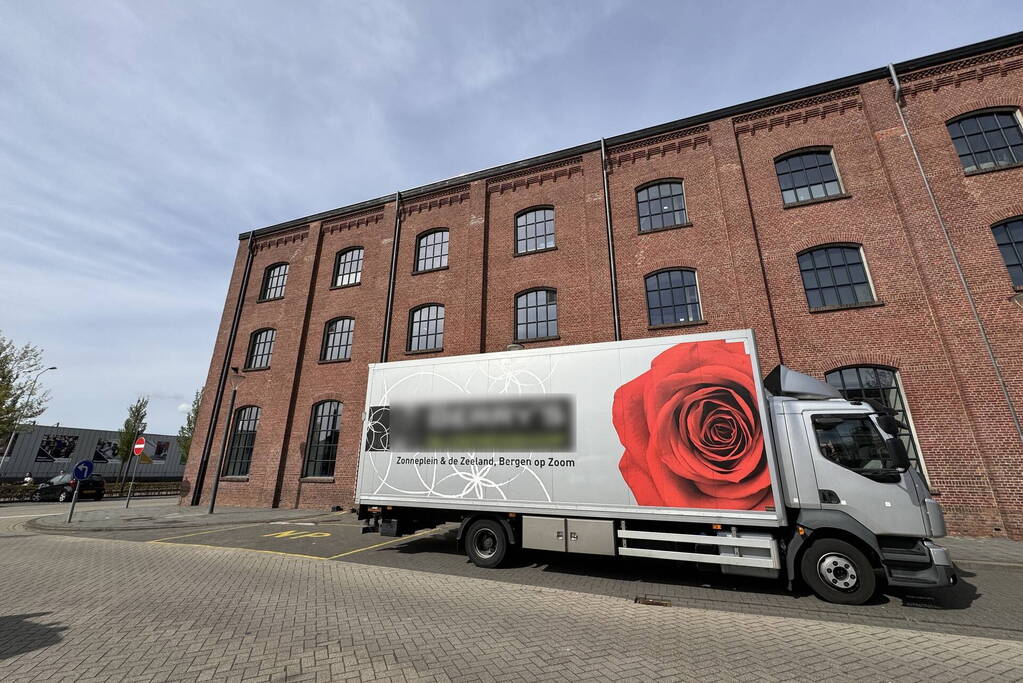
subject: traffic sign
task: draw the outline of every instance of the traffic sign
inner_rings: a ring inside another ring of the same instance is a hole
[[[137,456],[142,454],[145,449],[146,443],[146,439],[141,436],[135,441],[133,448],[133,454]]]
[[[76,464],[73,470],[73,475],[76,480],[84,480],[91,476],[94,470],[94,463],[90,460],[82,460]]]

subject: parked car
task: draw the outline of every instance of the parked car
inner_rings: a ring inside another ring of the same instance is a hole
[[[86,499],[101,500],[105,493],[105,482],[100,475],[94,474],[79,483],[71,474],[62,474],[54,477],[38,486],[37,490],[32,493],[31,500],[37,501],[55,500],[61,502],[66,502],[71,500],[76,486],[80,486],[79,499]]]

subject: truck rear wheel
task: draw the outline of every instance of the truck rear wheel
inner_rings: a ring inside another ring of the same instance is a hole
[[[471,524],[465,537],[466,554],[473,564],[482,568],[493,568],[499,566],[504,560],[508,553],[509,541],[504,529],[500,523],[491,519],[480,519]]]
[[[856,605],[866,603],[877,591],[877,578],[872,565],[864,553],[852,544],[838,539],[827,538],[813,542],[804,552],[801,562],[801,574],[804,581],[819,598],[831,603]]]

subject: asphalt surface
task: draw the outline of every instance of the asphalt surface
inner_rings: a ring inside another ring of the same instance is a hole
[[[82,511],[99,525],[119,519],[132,528],[104,531],[60,528],[66,504],[3,505],[0,509],[0,574],[6,577],[0,600],[0,680],[337,680],[346,678],[405,680],[667,679],[766,680],[1023,680],[1023,567],[1014,544],[955,540],[956,553],[983,559],[963,562],[960,585],[948,590],[887,593],[864,607],[835,606],[803,593],[789,594],[780,583],[703,573],[660,561],[522,552],[504,569],[480,570],[455,549],[453,526],[396,539],[364,534],[353,513],[282,512],[283,519],[267,520],[265,511],[225,510],[222,518],[201,517],[162,500],[139,500],[125,513],[122,500],[85,503]],[[170,518],[188,528],[153,528],[154,521]]]

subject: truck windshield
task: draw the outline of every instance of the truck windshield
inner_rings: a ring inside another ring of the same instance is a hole
[[[814,430],[821,454],[827,459],[841,466],[868,477],[877,479],[880,474],[886,481],[890,475],[898,475],[899,471],[883,437],[867,414],[846,415],[815,415],[812,419]]]

